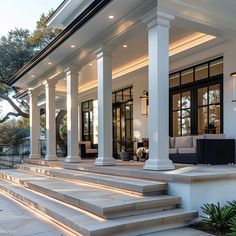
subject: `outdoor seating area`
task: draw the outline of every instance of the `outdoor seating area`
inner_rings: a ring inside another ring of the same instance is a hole
[[[235,139],[227,139],[224,134],[207,134],[203,135],[189,136],[175,137],[171,137],[170,140],[169,158],[175,163],[190,164],[204,164],[219,165],[226,164],[235,163]]]

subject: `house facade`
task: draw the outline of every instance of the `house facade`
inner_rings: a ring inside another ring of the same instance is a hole
[[[98,157],[95,161],[96,166],[116,165],[114,157],[120,152],[121,148],[118,141],[125,139],[149,139],[149,158],[144,165],[144,169],[151,170],[170,170],[175,168],[169,158],[169,136],[180,136],[206,134],[219,134],[223,133],[229,138],[236,139],[236,81],[229,75],[236,70],[235,58],[236,46],[236,25],[234,17],[236,5],[233,1],[212,0],[207,2],[203,1],[147,0],[135,0],[129,1],[119,0],[92,0],[86,1],[64,0],[48,21],[49,26],[61,28],[62,32],[42,51],[26,65],[10,80],[9,84],[27,90],[27,95],[24,99],[28,100],[30,105],[31,149],[30,159],[40,159],[38,144],[40,137],[40,108],[46,108],[47,150],[45,160],[57,160],[56,151],[56,136],[55,115],[58,110],[67,110],[67,155],[65,162],[80,162],[78,146],[79,141],[90,141],[98,146]]]

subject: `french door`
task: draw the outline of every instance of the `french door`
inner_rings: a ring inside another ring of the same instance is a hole
[[[113,156],[118,158],[118,154],[121,150],[121,148],[118,141],[122,141],[123,138],[123,140],[132,139],[133,137],[133,104],[132,102],[129,102],[125,103],[119,103],[113,104]],[[130,150],[128,151],[133,151],[133,147],[131,145],[130,147],[126,147]]]
[[[208,133],[223,133],[223,87],[222,80],[215,80],[208,83],[203,83],[196,86],[185,87],[185,88],[170,92],[170,136],[177,136],[194,135]]]

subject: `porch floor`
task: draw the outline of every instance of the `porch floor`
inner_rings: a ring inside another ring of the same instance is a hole
[[[63,158],[58,158],[58,161],[45,161],[42,159],[39,160],[25,159],[24,162],[30,164],[48,166],[61,168],[75,170],[112,175],[129,177],[132,178],[155,180],[167,182],[175,182],[186,183],[202,181],[236,179],[236,165],[193,165],[175,164],[175,170],[165,171],[151,171],[143,169],[144,162],[131,161],[125,162],[117,159],[115,166],[94,166],[94,160],[83,160],[79,163],[65,163]]]

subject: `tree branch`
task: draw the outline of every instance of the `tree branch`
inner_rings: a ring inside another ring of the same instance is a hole
[[[6,120],[10,119],[10,116],[14,116],[17,117],[22,116],[18,113],[11,112],[7,113],[1,120],[0,118],[0,123],[4,123]]]
[[[21,117],[29,118],[29,114],[27,113],[26,113],[19,108],[12,100],[12,99],[7,96],[6,96],[2,94],[0,94],[0,98],[7,101],[17,112],[18,114],[18,116],[23,116]],[[17,113],[12,113],[15,114]]]

